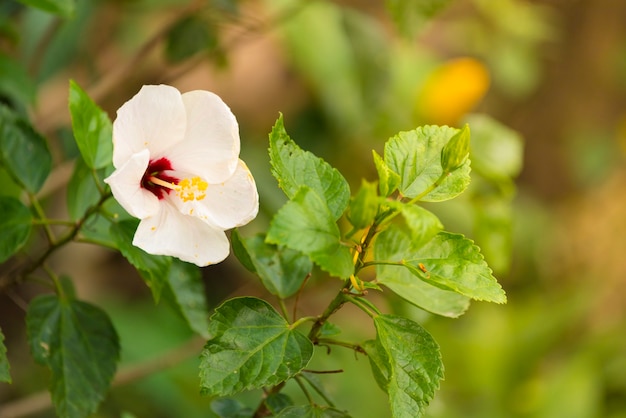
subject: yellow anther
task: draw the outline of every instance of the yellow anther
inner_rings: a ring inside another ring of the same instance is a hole
[[[180,199],[184,202],[195,200],[199,201],[204,199],[206,196],[206,191],[208,187],[208,183],[199,177],[194,177],[192,178],[187,178],[183,179],[178,183],[176,191]]]

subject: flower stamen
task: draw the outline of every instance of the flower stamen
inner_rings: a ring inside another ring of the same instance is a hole
[[[180,187],[174,183],[168,182],[159,178],[155,176],[149,176],[148,181],[156,185],[172,190],[179,190]]]
[[[208,183],[199,177],[195,177],[191,178],[185,178],[180,181],[176,187],[178,188],[175,189],[180,199],[184,202],[194,200],[198,201],[203,200],[206,196],[206,190],[208,187]]]

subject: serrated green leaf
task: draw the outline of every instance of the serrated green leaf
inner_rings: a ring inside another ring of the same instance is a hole
[[[448,317],[457,317],[463,314],[469,306],[469,298],[453,291],[436,287],[422,276],[417,277],[404,266],[384,265],[378,265],[376,279],[378,283],[387,287],[412,304],[432,313]],[[379,234],[374,246],[374,256],[376,260],[385,261],[395,261],[405,259],[412,251],[413,245],[411,237],[408,233],[393,225]]]
[[[155,302],[159,301],[162,289],[168,278],[168,272],[172,262],[172,257],[151,255],[139,248],[132,245],[133,237],[139,221],[133,219],[118,221],[110,224],[110,235],[120,252],[137,270],[148,286],[151,290]]]
[[[169,292],[164,293],[178,309],[192,330],[205,338],[209,338],[207,333],[209,313],[208,305],[205,294],[205,291],[200,270],[196,265],[172,259],[167,276],[167,287]]]
[[[12,382],[9,370],[9,364],[7,356],[7,351],[4,342],[4,336],[0,327],[0,382],[11,383]]]
[[[52,374],[51,393],[58,417],[84,417],[94,413],[105,395],[116,369],[116,365],[119,358],[119,346],[118,337],[112,324],[105,312],[90,304],[75,300],[60,300],[54,295],[37,296],[31,301],[26,317],[29,342],[33,356],[37,362],[50,368]]]
[[[27,241],[32,228],[32,217],[29,209],[18,200],[11,197],[0,196],[0,229],[1,233],[0,244],[0,263],[2,263],[22,248]]]
[[[414,253],[404,258],[403,263],[413,274],[426,282],[445,289],[451,290],[476,300],[481,300],[498,303],[506,303],[505,293],[493,275],[492,271],[484,260],[479,248],[469,239],[460,234],[455,234],[447,232],[440,232],[431,241]]]
[[[404,35],[409,37],[414,36],[421,27],[430,19],[445,8],[452,0],[422,0],[418,1],[412,0],[386,0],[386,6],[400,32]]]
[[[218,307],[210,319],[208,332],[210,337],[202,351],[200,369],[201,392],[206,395],[227,396],[244,390],[275,385],[292,377],[308,364],[313,352],[313,346],[310,340],[297,330],[292,330],[287,322],[271,305],[260,299],[249,297],[243,297],[228,300]]]
[[[353,226],[357,229],[361,229],[371,225],[378,211],[379,206],[379,202],[376,183],[371,183],[364,180],[363,179],[361,187],[355,196],[350,201],[348,218]]]
[[[309,257],[298,251],[281,246],[275,245],[265,242],[265,235],[260,234],[253,237],[244,239],[239,236],[239,243],[246,251],[249,256],[255,272],[259,275],[264,286],[271,293],[284,299],[296,293],[300,288],[303,282],[311,271],[313,266]]]
[[[414,418],[422,416],[439,386],[439,382],[443,379],[443,365],[438,345],[429,333],[418,324],[408,319],[392,315],[383,315],[375,316],[374,321],[377,332],[377,339],[386,357],[388,366],[388,380],[387,389],[393,418]]]
[[[44,11],[58,15],[65,18],[69,18],[73,16],[76,6],[75,0],[17,0],[26,5],[34,7]]]
[[[206,20],[199,15],[194,15],[182,19],[175,24],[170,30],[167,36],[166,41],[165,53],[168,60],[174,63],[180,62],[200,52],[209,52],[215,49],[218,44],[218,34],[212,22]]]
[[[69,94],[69,108],[72,120],[72,127],[75,139],[80,152],[87,166],[92,169],[100,169],[112,164],[112,153],[113,149],[112,134],[112,124],[107,114],[97,106],[89,96],[71,79]]]
[[[441,154],[444,147],[459,130],[445,126],[424,126],[408,132],[401,132],[385,143],[384,159],[390,169],[399,174],[401,178],[400,191],[404,196],[411,198],[421,196],[420,200],[432,202],[448,200],[453,198],[464,191],[470,182],[470,163],[469,159],[454,171],[442,178],[444,174],[441,164]]]
[[[379,187],[380,195],[386,197],[393,193],[399,186],[401,182],[401,179],[399,174],[390,169],[383,159],[376,151],[372,151],[375,165],[378,174],[379,180]]]
[[[45,139],[33,129],[29,122],[16,114],[6,106],[0,104],[0,162],[7,170],[15,180],[31,193],[36,193],[41,187],[51,171],[52,159]]]
[[[470,132],[469,125],[465,124],[463,128],[453,136],[443,148],[441,156],[441,163],[442,169],[446,172],[452,172],[461,166],[468,158],[470,150]]]
[[[343,411],[331,407],[316,405],[305,405],[301,406],[293,406],[283,409],[275,418],[350,418],[350,415]]]
[[[338,219],[347,207],[350,196],[350,190],[347,182],[341,174],[322,159],[307,151],[302,150],[289,136],[284,128],[282,114],[276,122],[269,136],[270,144],[269,152],[272,171],[273,176],[278,180],[278,185],[291,200],[302,186],[306,186],[317,193],[323,200],[331,213],[334,221]]]
[[[444,228],[438,217],[431,212],[418,205],[405,203],[398,201],[391,201],[386,203],[401,213],[411,234],[410,246],[415,249],[419,248],[432,239],[438,233]]]
[[[324,201],[310,188],[303,186],[276,214],[271,222],[266,240],[271,243],[283,245],[308,255],[313,262],[332,275],[341,278],[347,278],[352,274],[354,269],[349,249],[340,243],[340,231]]]

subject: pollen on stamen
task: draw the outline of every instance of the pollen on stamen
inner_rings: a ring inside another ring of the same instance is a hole
[[[187,178],[183,179],[178,183],[177,188],[177,193],[180,199],[184,202],[186,202],[194,200],[198,201],[203,200],[206,196],[206,190],[208,187],[208,183],[199,177],[194,177],[192,178]]]

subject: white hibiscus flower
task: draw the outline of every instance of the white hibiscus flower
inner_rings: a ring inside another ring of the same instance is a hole
[[[113,164],[116,170],[106,179],[116,200],[133,216],[141,220],[133,238],[133,244],[151,254],[168,255],[203,266],[219,262],[228,257],[230,245],[224,231],[250,222],[258,214],[258,195],[254,179],[244,162],[239,159],[240,143],[237,121],[227,105],[216,95],[207,91],[193,91],[182,94],[173,86],[145,86],[118,110],[113,126]]]

